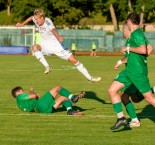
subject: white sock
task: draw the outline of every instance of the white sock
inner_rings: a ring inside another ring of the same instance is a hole
[[[125,116],[124,115],[123,112],[119,112],[118,114],[117,112],[117,118],[121,118]]]
[[[67,111],[72,109],[72,107],[67,107]]]
[[[75,64],[76,68],[89,80],[91,80],[91,77],[87,70],[87,69],[83,66],[84,65],[79,62]]]
[[[49,65],[44,57],[44,56],[41,51],[40,51],[36,50],[38,51],[33,51],[35,56],[45,67],[49,66]]]
[[[137,122],[139,122],[138,118],[133,118],[132,121]]]

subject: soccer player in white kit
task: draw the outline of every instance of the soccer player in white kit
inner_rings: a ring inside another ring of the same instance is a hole
[[[41,35],[41,43],[40,45],[36,44],[35,43],[32,47],[33,52],[36,57],[45,67],[45,72],[43,73],[48,74],[51,70],[51,69],[49,65],[44,56],[45,55],[49,55],[54,54],[63,59],[67,60],[73,64],[74,64],[77,69],[90,81],[95,82],[97,82],[101,80],[101,77],[93,77],[89,74],[87,70],[82,63],[80,63],[70,51],[65,48],[64,47],[61,43],[62,41],[63,43],[63,38],[60,36],[55,27],[53,23],[49,18],[45,17],[45,12],[41,9],[37,9],[34,11],[34,15],[28,18],[22,23],[17,23],[16,25],[17,27],[21,27],[28,23],[28,22],[33,21],[38,28]]]

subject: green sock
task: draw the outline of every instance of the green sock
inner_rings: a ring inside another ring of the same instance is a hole
[[[70,100],[65,100],[62,104],[67,110],[71,110],[72,108],[72,102],[71,104]]]
[[[131,119],[136,118],[137,118],[137,117],[133,103],[130,102],[125,105],[125,106],[129,116],[130,116]]]
[[[119,102],[115,104],[113,104],[114,111],[117,113],[117,118],[121,118],[124,117],[123,111],[122,108],[122,104],[123,103]]]
[[[114,111],[117,113],[119,113],[123,111],[122,108],[122,103],[120,101],[119,103],[113,104]]]
[[[59,92],[60,95],[68,98],[71,100],[74,96],[66,89],[65,88],[61,88]]]

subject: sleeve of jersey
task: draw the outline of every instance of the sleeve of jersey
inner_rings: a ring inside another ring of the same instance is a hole
[[[19,94],[18,97],[19,100],[28,100],[29,98],[29,94]]]
[[[54,25],[53,23],[50,19],[46,19],[45,22],[50,29],[51,30],[56,27]]]

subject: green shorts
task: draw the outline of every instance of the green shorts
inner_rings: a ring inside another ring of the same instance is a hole
[[[41,97],[39,99],[36,105],[36,111],[42,113],[52,113],[52,108],[55,104],[55,101],[53,97],[50,92],[48,92]]]
[[[132,85],[134,84],[135,86],[139,91],[139,92],[143,94],[150,91],[151,89],[149,81],[147,76],[143,75],[134,76],[128,75],[127,76],[126,70],[124,70],[119,73],[119,74],[114,80],[122,83],[126,86],[120,90],[123,92]]]
[[[138,94],[136,93],[139,92],[137,88],[136,88],[134,84],[131,84],[129,87],[124,90],[124,92],[130,95]]]
[[[132,85],[129,86],[124,92],[128,94],[128,96],[129,94],[133,102],[137,103],[142,101],[144,98],[142,94],[143,93],[138,92],[140,91],[135,87],[136,86],[132,84]]]

